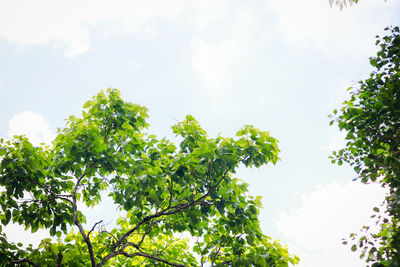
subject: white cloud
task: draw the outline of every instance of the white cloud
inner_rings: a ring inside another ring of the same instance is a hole
[[[205,83],[205,87],[214,95],[218,95],[223,89],[224,85],[233,78],[235,67],[244,63],[243,54],[248,47],[249,37],[253,30],[254,26],[254,21],[250,14],[244,11],[240,11],[236,16],[235,23],[232,27],[232,31],[226,38],[222,38],[222,40],[212,42],[205,38],[198,38],[193,42],[192,61],[192,68]]]
[[[335,131],[333,135],[330,136],[328,143],[326,147],[323,147],[324,150],[333,151],[337,151],[343,148],[345,148],[347,141],[345,138],[347,134],[345,131],[341,131],[339,132]]]
[[[13,116],[9,122],[9,129],[8,136],[11,137],[14,135],[25,134],[29,139],[32,144],[37,145],[43,142],[49,144],[51,143],[55,136],[52,132],[48,123],[45,118],[38,114],[34,113],[30,111],[24,111]]]
[[[341,11],[337,7],[330,8],[328,0],[305,0],[301,1],[295,0],[284,0],[278,1],[270,0],[266,0],[267,7],[277,14],[277,29],[285,38],[288,43],[298,48],[302,48],[311,45],[326,52],[334,57],[341,56],[348,56],[348,54],[360,55],[364,58],[374,54],[375,49],[373,45],[375,35],[382,32],[385,27],[391,24],[399,18],[396,9],[400,4],[396,1],[390,1],[386,2],[380,1],[365,0],[350,8],[346,8]]]
[[[76,0],[66,1],[38,0],[40,1],[19,0],[15,1],[2,1],[0,4],[0,37],[4,37],[9,41],[17,44],[21,46],[33,44],[54,44],[64,46],[67,48],[65,52],[67,56],[73,56],[81,54],[87,51],[91,44],[89,29],[97,23],[103,21],[114,21],[123,25],[126,30],[134,32],[147,29],[143,25],[153,19],[160,18],[175,20],[178,15],[181,11],[186,1],[182,0],[164,1],[157,0],[141,1],[116,0],[112,2],[101,0],[92,0],[80,1]]]
[[[222,18],[226,17],[230,14],[228,1],[224,0],[205,0],[201,1],[197,1],[192,8],[192,13],[188,16],[188,21],[195,26],[196,30],[202,31],[206,31],[210,26],[215,25],[216,22]]]
[[[105,37],[113,32],[119,31],[140,34],[141,38],[155,36],[160,28],[151,28],[151,22],[157,19],[168,20],[188,27],[194,38],[192,42],[192,65],[194,70],[207,84],[207,89],[211,84],[214,89],[218,87],[228,78],[234,64],[240,61],[241,54],[247,46],[247,38],[252,30],[254,17],[244,11],[235,11],[232,15],[227,1],[217,1],[213,0],[195,1],[176,0],[166,1],[159,0],[141,1],[116,0],[112,2],[101,0],[90,0],[80,1],[76,0],[64,1],[38,0],[40,1],[19,0],[21,1],[0,2],[0,36],[24,49],[30,45],[51,45],[65,48],[65,56],[75,56],[86,52],[91,46],[90,30],[100,23],[113,23],[112,31],[105,30]],[[210,29],[231,16],[235,17],[234,24],[226,29],[232,33],[229,33],[218,40],[210,41]]]
[[[140,33],[141,38],[146,36],[153,37],[159,29],[152,28],[149,23],[156,19],[161,19],[184,24],[188,23],[198,30],[206,28],[210,21],[223,15],[226,8],[226,1],[205,0],[201,1],[173,0],[166,1],[158,0],[141,1],[137,0],[116,0],[111,2],[104,0],[77,0],[63,1],[41,0],[36,1],[22,0],[0,2],[0,36],[17,45],[21,48],[31,45],[52,45],[65,47],[65,56],[75,56],[85,53],[90,47],[92,42],[89,30],[102,22],[113,23],[118,27],[112,27],[112,32],[125,31],[131,33]],[[105,30],[103,36],[112,33]]]
[[[351,252],[349,246],[342,245],[342,238],[347,238],[351,232],[358,232],[363,225],[374,224],[370,217],[373,212],[372,208],[381,204],[385,196],[385,190],[376,184],[365,185],[358,182],[352,182],[345,184],[337,182],[333,182],[325,186],[318,187],[311,193],[302,197],[298,207],[293,209],[287,214],[282,213],[276,223],[278,230],[282,232],[289,241],[288,245],[292,253],[297,254],[301,259],[299,266],[303,267],[366,266],[359,258],[359,254]]]
[[[213,89],[219,87],[225,79],[228,74],[231,65],[233,61],[233,57],[232,56],[235,50],[232,42],[225,41],[212,45],[208,43],[203,39],[200,39],[195,42],[193,47],[194,51],[192,58],[192,67],[206,83],[211,84]]]

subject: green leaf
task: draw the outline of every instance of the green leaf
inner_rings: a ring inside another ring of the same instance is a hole
[[[95,104],[95,102],[90,100],[86,102],[83,106],[83,108],[88,108]]]
[[[2,219],[2,223],[3,225],[7,225],[9,222],[11,218],[11,213],[9,209],[7,209],[7,212],[6,210],[5,214]]]

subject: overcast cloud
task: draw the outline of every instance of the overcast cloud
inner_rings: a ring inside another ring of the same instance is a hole
[[[333,182],[325,186],[317,186],[311,193],[303,195],[299,198],[293,200],[295,204],[293,208],[287,213],[281,213],[276,221],[276,226],[290,241],[289,247],[303,259],[302,266],[307,267],[313,267],[324,266],[328,267],[345,266],[366,266],[359,260],[359,254],[351,251],[349,246],[342,245],[342,238],[348,238],[350,233],[358,233],[362,226],[366,225],[371,226],[371,231],[374,231],[374,220],[370,218],[373,207],[381,207],[383,201],[385,197],[386,192],[383,188],[376,184],[364,185],[357,181],[344,183]]]

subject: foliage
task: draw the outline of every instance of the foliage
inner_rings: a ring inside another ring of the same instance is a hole
[[[331,6],[335,5],[339,7],[341,9],[343,9],[343,7],[347,7],[348,5],[350,6],[354,4],[357,4],[359,0],[329,0],[329,2]]]
[[[347,143],[345,148],[333,153],[333,161],[340,165],[344,162],[351,163],[363,183],[377,182],[388,188],[390,192],[386,199],[387,208],[385,215],[377,216],[381,229],[378,234],[368,234],[368,228],[363,228],[367,233],[358,240],[358,244],[352,246],[352,250],[357,250],[357,246],[362,249],[361,256],[366,256],[366,261],[376,264],[372,266],[400,266],[400,142],[400,35],[398,27],[386,28],[390,33],[382,38],[377,37],[377,44],[380,48],[376,57],[370,59],[370,63],[375,69],[368,79],[359,82],[359,88],[348,88],[351,92],[351,99],[345,102],[341,110],[341,114],[336,117],[336,121],[340,129],[347,131]],[[379,212],[379,208],[374,208],[374,212]],[[335,109],[333,117],[338,113]],[[352,235],[351,237],[354,241],[356,237]]]
[[[331,7],[335,5],[336,6],[337,6],[341,9],[345,8],[343,7],[352,6],[354,4],[358,4],[359,0],[329,0],[329,2],[331,6]],[[386,0],[385,1],[386,3]]]
[[[33,146],[25,136],[16,136],[11,140],[1,140],[0,159],[0,187],[1,224],[18,223],[34,232],[41,228],[48,229],[50,236],[66,237],[55,242],[50,238],[43,240],[38,248],[22,248],[22,244],[9,243],[4,233],[0,237],[0,264],[29,264],[35,266],[105,266],[122,266],[127,265],[150,266],[286,266],[298,263],[298,258],[289,254],[286,248],[262,234],[257,216],[261,207],[260,197],[255,198],[247,194],[247,184],[232,176],[239,165],[260,167],[270,162],[276,164],[278,157],[277,141],[267,133],[247,125],[237,133],[237,138],[209,137],[192,116],[173,126],[173,132],[181,139],[179,147],[165,139],[159,139],[147,133],[147,108],[123,101],[117,89],[108,89],[106,94],[101,92],[84,104],[84,110],[81,118],[70,116],[64,129],[60,130],[52,145]],[[102,192],[106,192],[119,209],[122,215],[114,229],[108,229],[98,221],[89,229],[83,228],[87,218],[79,210],[80,203],[90,207],[98,205],[102,199]],[[182,234],[195,241],[179,238]]]

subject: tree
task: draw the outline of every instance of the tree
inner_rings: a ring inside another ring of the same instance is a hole
[[[358,88],[349,88],[352,97],[343,104],[339,115],[336,109],[331,117],[336,117],[332,123],[336,121],[340,129],[347,131],[347,143],[345,148],[333,153],[333,163],[337,162],[340,166],[343,162],[351,163],[363,183],[378,183],[389,189],[389,194],[386,198],[386,206],[385,215],[377,215],[378,223],[381,229],[379,233],[368,233],[368,227],[363,227],[366,232],[352,247],[353,252],[358,248],[362,248],[361,257],[366,256],[366,261],[371,263],[375,266],[400,266],[400,124],[400,39],[399,26],[384,29],[390,33],[382,38],[377,37],[377,44],[380,48],[376,57],[370,58],[370,63],[375,69],[368,79],[359,82]],[[375,206],[374,211],[379,212],[379,208]],[[354,233],[351,239],[356,240]]]
[[[261,205],[260,198],[247,195],[247,184],[232,176],[239,165],[260,167],[270,162],[276,164],[278,157],[277,140],[249,125],[237,132],[237,138],[209,137],[192,116],[173,126],[173,132],[182,139],[178,147],[164,138],[160,139],[147,133],[147,108],[123,101],[117,89],[108,89],[106,94],[101,92],[84,104],[81,118],[70,116],[64,129],[60,130],[52,145],[33,146],[25,136],[16,136],[11,140],[0,139],[0,186],[1,224],[6,225],[11,222],[20,224],[34,232],[41,228],[48,229],[50,236],[65,237],[55,242],[50,238],[44,239],[37,249],[9,242],[3,232],[0,236],[0,264],[9,265],[15,264],[38,266],[123,266],[127,265],[152,266],[285,266],[298,263],[298,258],[289,254],[287,249],[263,234],[260,229],[258,215]],[[79,209],[80,202],[89,207],[97,206],[102,199],[102,193],[106,192],[122,213],[114,229],[107,229],[100,221],[85,230],[86,217]],[[179,238],[183,232],[195,242]]]

